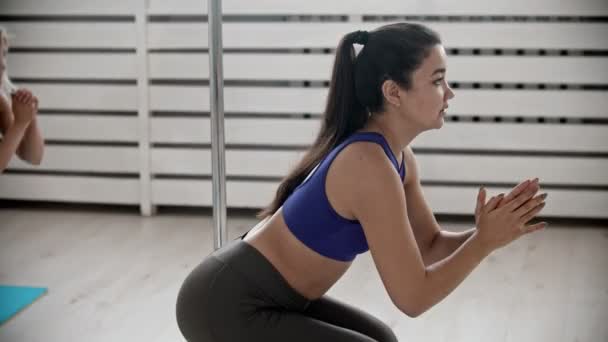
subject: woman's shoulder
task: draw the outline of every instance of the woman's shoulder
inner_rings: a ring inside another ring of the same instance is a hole
[[[405,177],[404,184],[412,183],[410,182],[414,181],[419,181],[419,176],[418,167],[415,155],[413,151],[408,144],[403,150],[404,159]]]
[[[327,173],[326,186],[327,195],[333,207],[345,217],[356,217],[354,208],[361,207],[361,203],[371,201],[382,203],[388,198],[393,198],[390,193],[402,192],[402,182],[392,162],[386,155],[381,145],[368,141],[358,141],[345,147],[335,158]]]
[[[359,186],[362,179],[373,183],[377,182],[390,181],[394,177],[399,181],[399,177],[395,172],[394,167],[390,160],[386,157],[386,153],[380,144],[368,141],[357,141],[345,147],[336,158],[334,162],[341,171],[340,174],[354,186]]]

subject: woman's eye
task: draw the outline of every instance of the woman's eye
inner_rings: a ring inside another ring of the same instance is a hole
[[[435,86],[436,85],[440,85],[441,83],[444,79],[445,78],[441,78],[434,81]]]

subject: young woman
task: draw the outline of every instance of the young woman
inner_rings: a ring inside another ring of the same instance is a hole
[[[38,100],[28,89],[17,89],[10,80],[8,76],[7,66],[8,50],[8,36],[6,30],[0,27],[0,51],[1,55],[0,62],[0,133],[2,137],[0,144],[0,173],[4,171],[8,165],[13,155],[16,154],[21,159],[31,164],[38,165],[42,162],[44,148],[44,141],[36,119],[38,107]]]
[[[177,299],[177,319],[181,331],[189,342],[258,341],[398,341],[389,326],[364,311],[325,295],[347,270],[356,256],[369,250],[388,294],[395,306],[410,317],[418,316],[443,299],[458,286],[479,263],[493,251],[515,240],[524,234],[543,228],[546,223],[528,224],[544,206],[545,195],[535,196],[539,189],[538,179],[522,182],[506,196],[492,197],[487,203],[485,190],[480,188],[475,215],[476,227],[461,234],[441,230],[423,196],[415,155],[409,145],[416,136],[425,131],[442,128],[446,107],[454,95],[446,80],[447,60],[438,34],[421,25],[400,23],[381,27],[371,32],[357,31],[345,35],[337,48],[331,83],[321,129],[312,147],[290,174],[281,182],[274,200],[260,215],[263,220],[249,232],[209,255],[184,281]],[[364,45],[356,57],[353,44]]]

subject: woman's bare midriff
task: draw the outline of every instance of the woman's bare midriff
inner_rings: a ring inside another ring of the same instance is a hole
[[[285,222],[281,207],[274,215],[265,221],[261,222],[248,233],[244,240],[263,254],[275,267],[292,287],[301,294],[311,300],[319,298],[331,288],[349,268],[352,262],[343,262],[323,256],[305,245],[292,234]],[[353,174],[343,160],[345,152],[361,142],[355,142],[344,148],[335,158],[327,172],[326,185],[326,193],[329,203],[338,214],[347,219],[355,219],[347,204],[349,196],[343,189],[347,186],[344,182],[344,174]]]
[[[350,267],[351,262],[343,262],[325,257],[312,250],[296,238],[288,228],[283,218],[282,211],[280,208],[269,220],[263,221],[245,236],[244,241],[254,247],[267,258],[297,292],[310,300],[318,299],[330,289]]]

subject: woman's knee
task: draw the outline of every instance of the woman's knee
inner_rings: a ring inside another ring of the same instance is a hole
[[[393,331],[389,326],[385,326],[380,328],[378,332],[378,336],[375,336],[374,339],[375,339],[379,342],[398,342],[398,338],[397,337]]]

